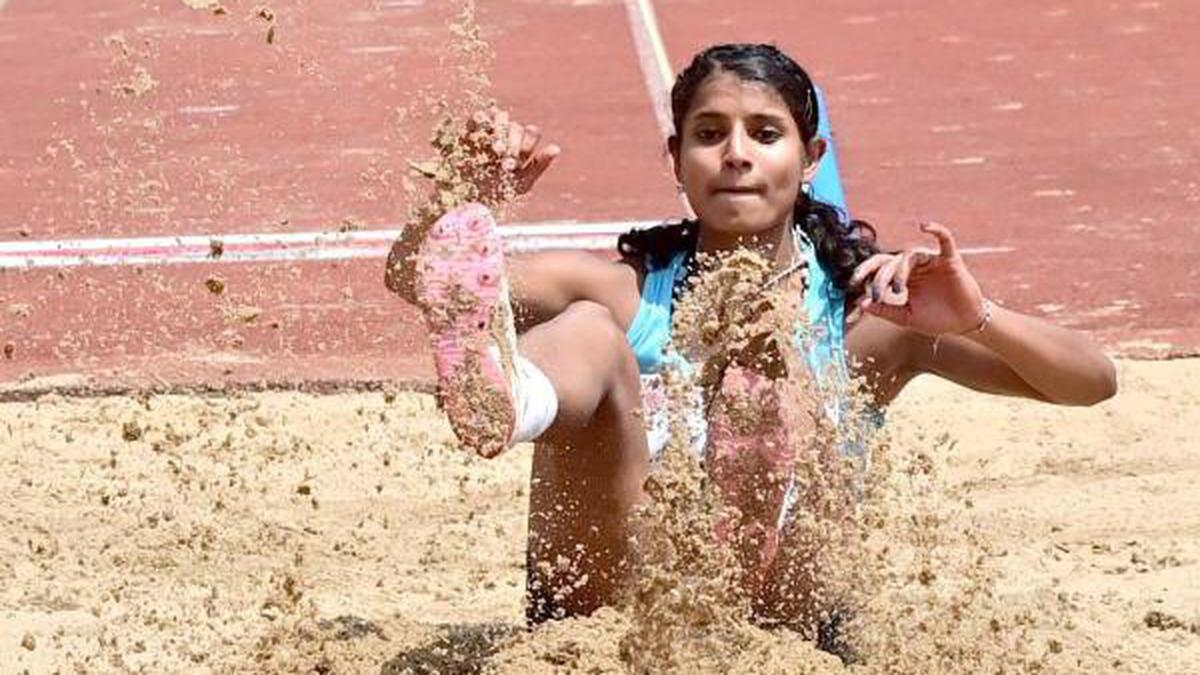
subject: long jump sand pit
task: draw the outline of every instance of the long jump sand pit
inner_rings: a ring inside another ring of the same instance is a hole
[[[530,450],[522,446],[493,461],[478,460],[458,449],[431,397],[419,393],[273,394],[72,398],[54,395],[0,407],[0,672],[315,672],[322,673],[481,672],[621,672],[620,650],[599,631],[552,625],[534,645],[521,633],[526,500]],[[1002,574],[995,589],[1002,603],[1049,591],[1062,600],[1069,630],[1087,638],[1088,651],[1039,644],[1045,672],[1071,672],[1085,664],[1094,672],[1193,673],[1200,658],[1200,468],[1200,360],[1120,363],[1121,393],[1095,409],[1067,409],[971,394],[934,380],[921,380],[891,409],[894,444],[927,447],[950,485],[967,496]],[[621,624],[603,615],[591,623]]]

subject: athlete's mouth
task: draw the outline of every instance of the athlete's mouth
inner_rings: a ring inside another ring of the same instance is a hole
[[[762,189],[754,186],[726,186],[722,187],[718,187],[713,192],[717,194],[740,195],[757,195],[762,193]]]

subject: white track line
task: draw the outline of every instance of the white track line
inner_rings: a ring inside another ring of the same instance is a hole
[[[669,91],[674,78],[663,42],[654,10],[650,0],[624,0],[642,72],[662,138],[666,139],[673,134],[673,126],[669,113]]]
[[[190,263],[276,262],[312,260],[334,260],[385,256],[401,229],[383,229],[366,231],[189,235],[131,238],[21,241],[0,242],[0,270],[11,269],[59,268],[81,266],[164,265]],[[526,252],[554,249],[613,250],[617,235],[632,229],[652,227],[664,223],[655,219],[583,223],[564,221],[516,224],[500,227],[509,251]],[[220,255],[213,254],[215,247],[220,249]]]
[[[170,265],[194,263],[216,264],[342,260],[364,258],[383,259],[401,229],[367,231],[190,235],[159,237],[0,242],[0,271],[85,267]],[[614,251],[617,236],[626,231],[656,226],[664,223],[655,219],[585,223],[563,221],[511,225],[500,228],[510,252],[532,252],[557,249],[603,251]],[[1016,249],[1006,246],[978,246],[959,249],[965,255],[1011,253]],[[219,243],[220,255],[214,253],[215,243]]]
[[[661,35],[657,18],[651,0],[624,0],[641,69],[655,117],[664,143],[674,132],[674,126],[671,118],[669,100],[674,77]],[[695,213],[682,190],[678,197],[687,215],[694,218]],[[674,171],[671,159],[667,157],[668,171]]]

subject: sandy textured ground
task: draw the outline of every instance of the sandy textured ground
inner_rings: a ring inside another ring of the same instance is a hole
[[[470,672],[497,638],[509,634],[520,621],[528,448],[520,448],[495,461],[477,460],[458,451],[428,396],[355,394],[322,397],[279,393],[234,397],[58,398],[0,406],[0,673],[14,672],[295,672]],[[1065,409],[971,394],[932,380],[917,382],[892,410],[897,442],[943,448],[936,458],[952,482],[968,486],[990,542],[1004,552],[1000,595],[1014,600],[1051,588],[1067,601],[1075,628],[1111,652],[1111,672],[1195,673],[1200,659],[1200,361],[1121,362],[1121,394],[1093,409]],[[548,670],[571,670],[570,659],[545,662]]]

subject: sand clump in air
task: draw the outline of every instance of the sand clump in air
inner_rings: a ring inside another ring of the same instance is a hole
[[[276,11],[267,5],[257,5],[250,11],[250,17],[266,26],[266,31],[264,35],[264,41],[268,44],[274,44],[276,41],[278,18]],[[182,4],[190,9],[208,12],[215,16],[224,16],[230,13],[228,8],[217,0],[181,0]]]
[[[150,39],[142,39],[139,45],[131,45],[126,36],[120,32],[105,37],[104,44],[115,51],[112,66],[116,69],[126,70],[126,77],[111,84],[110,89],[114,96],[128,98],[139,98],[147,96],[157,90],[159,83],[150,72],[147,66],[157,55],[157,47]]]
[[[493,57],[490,45],[482,38],[473,1],[463,1],[460,12],[450,25],[450,60],[454,65],[454,94],[427,97],[425,104],[435,120],[430,142],[434,155],[425,161],[410,161],[409,166],[416,175],[427,179],[428,188],[410,187],[412,207],[409,223],[425,223],[456,207],[477,201],[502,215],[504,207],[517,197],[513,172],[517,167],[512,160],[500,156],[504,139],[493,124],[496,102],[489,96],[490,82],[487,73]]]
[[[93,86],[93,96],[79,99],[80,112],[89,122],[95,135],[92,140],[55,135],[50,139],[39,161],[48,164],[63,163],[75,178],[73,199],[83,218],[90,226],[111,228],[112,224],[133,220],[163,221],[171,211],[172,187],[163,170],[164,160],[161,150],[168,117],[157,108],[161,84],[154,70],[160,47],[151,36],[132,36],[117,32],[103,37],[102,46],[111,54],[104,80]]]
[[[270,44],[274,44],[276,40],[277,30],[277,17],[275,11],[267,6],[260,6],[254,9],[254,17],[264,22],[267,28],[264,38],[266,43]]]

